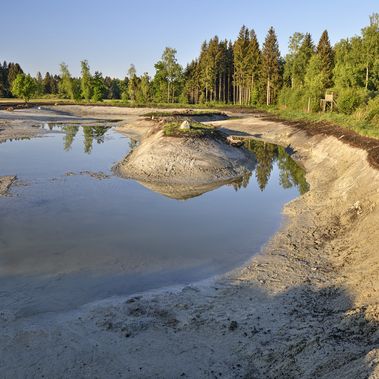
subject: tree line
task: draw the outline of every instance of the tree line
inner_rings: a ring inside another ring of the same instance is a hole
[[[360,35],[343,39],[332,47],[327,30],[323,32],[318,42],[314,42],[310,34],[296,32],[289,38],[288,53],[285,57],[281,56],[276,33],[273,27],[269,29],[262,45],[258,41],[255,31],[243,25],[235,41],[222,40],[217,35],[201,45],[199,56],[183,67],[177,61],[175,48],[166,47],[161,58],[155,65],[155,74],[152,78],[146,73],[138,76],[135,66],[131,65],[124,79],[105,77],[98,71],[92,74],[87,60],[81,61],[81,76],[77,78],[71,76],[68,66],[62,62],[58,76],[46,73],[44,77],[39,73],[33,78],[23,72],[19,64],[5,62],[0,68],[0,97],[18,96],[26,99],[35,96],[47,96],[67,98],[77,101],[101,101],[105,99],[113,99],[138,104],[156,103],[221,104],[237,104],[241,106],[275,105],[296,110],[317,111],[320,107],[320,100],[328,89],[336,94],[337,109],[343,113],[352,113],[360,106],[378,101],[379,81],[379,14],[372,14],[369,25],[363,28]]]

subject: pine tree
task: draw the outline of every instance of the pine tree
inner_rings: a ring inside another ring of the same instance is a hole
[[[269,105],[275,101],[277,97],[281,84],[282,80],[281,69],[281,60],[278,43],[274,28],[272,26],[269,30],[264,43],[262,51],[262,90],[265,86],[266,92],[266,97],[265,95],[266,104]]]

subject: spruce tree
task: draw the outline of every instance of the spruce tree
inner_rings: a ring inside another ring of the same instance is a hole
[[[306,33],[304,36],[301,46],[300,46],[297,58],[295,61],[296,75],[299,85],[304,86],[304,79],[309,62],[311,58],[315,52],[315,48],[313,43],[312,38],[310,33]]]
[[[248,52],[248,68],[249,70],[248,75],[248,79],[250,83],[249,90],[248,99],[248,103],[256,103],[258,98],[258,93],[259,83],[261,64],[261,53],[259,45],[255,31],[252,29],[250,32],[250,38]]]
[[[281,69],[281,60],[278,43],[275,31],[273,27],[271,27],[268,32],[263,46],[262,53],[262,74],[261,78],[262,82],[262,90],[265,89],[266,95],[264,96],[267,105],[272,104],[276,100],[281,84],[282,80]]]
[[[317,53],[319,57],[322,64],[322,70],[324,75],[323,76],[325,81],[323,84],[325,88],[330,88],[333,84],[333,77],[334,59],[334,55],[333,50],[331,46],[327,30],[325,30],[322,34],[317,47]]]
[[[43,88],[44,95],[45,94],[50,94],[52,93],[51,82],[51,76],[49,72],[46,72],[45,76],[42,82]]]
[[[91,84],[92,100],[96,102],[102,101],[105,95],[106,88],[105,86],[103,77],[101,72],[97,71],[96,71],[94,75],[91,79]]]

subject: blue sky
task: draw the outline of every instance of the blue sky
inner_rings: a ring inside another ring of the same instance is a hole
[[[379,12],[379,0],[193,0],[136,0],[132,1],[124,0],[19,0],[17,1],[3,1],[1,8],[0,31],[0,60],[15,61],[19,62],[25,70],[33,74],[40,71],[58,72],[59,63],[63,61],[68,64],[72,74],[79,75],[80,60],[88,59],[92,70],[99,70],[105,75],[121,77],[125,75],[130,64],[134,63],[139,75],[145,71],[154,74],[154,64],[160,57],[165,46],[175,47],[178,52],[177,56],[180,63],[184,65],[198,55],[201,43],[216,34],[221,38],[235,39],[242,24],[255,29],[261,44],[269,27],[274,26],[278,35],[280,49],[284,55],[287,50],[288,38],[294,32],[310,32],[316,42],[324,29],[328,29],[332,43],[340,39],[360,33],[360,29],[368,24],[368,16],[374,12]]]

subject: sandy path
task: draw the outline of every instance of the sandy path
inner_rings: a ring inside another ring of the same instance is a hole
[[[306,167],[310,191],[286,206],[287,222],[259,255],[255,256],[247,266],[211,283],[198,284],[182,289],[146,294],[132,298],[112,299],[85,306],[78,310],[62,314],[46,314],[27,319],[17,319],[5,310],[0,313],[0,371],[5,378],[43,377],[156,378],[198,377],[289,378],[379,378],[379,285],[378,232],[379,172],[368,165],[365,151],[348,146],[333,137],[308,136],[303,132],[281,124],[246,116],[243,120],[229,120],[218,123],[230,134],[247,134],[292,147],[296,152],[295,157]]]

